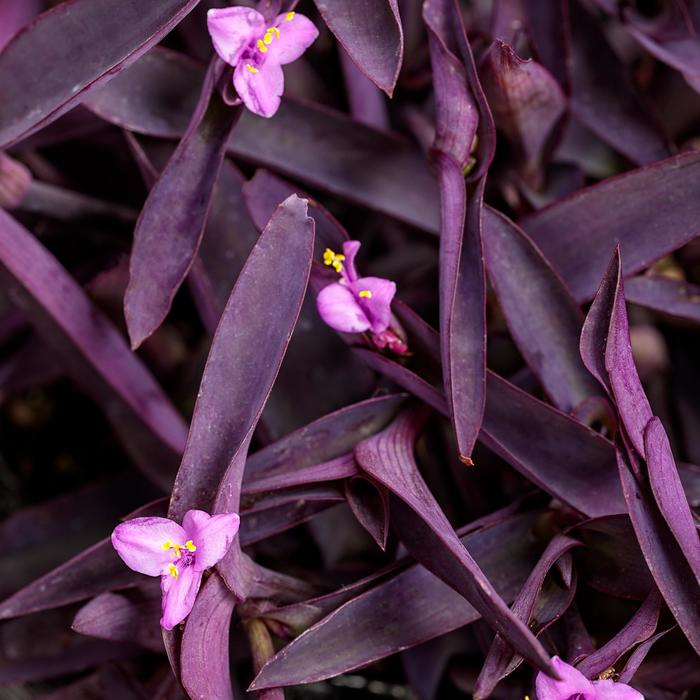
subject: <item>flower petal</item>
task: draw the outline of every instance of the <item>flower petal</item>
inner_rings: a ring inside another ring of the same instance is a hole
[[[223,61],[233,66],[237,65],[243,51],[248,45],[264,34],[265,30],[265,21],[263,15],[251,8],[237,6],[225,8],[210,9],[207,14],[207,26],[214,47],[217,53]]]
[[[345,259],[343,262],[343,276],[350,282],[357,280],[358,276],[355,265],[355,259],[361,245],[360,241],[351,240],[343,243],[343,254],[345,255]]]
[[[161,580],[162,604],[162,616],[159,624],[166,629],[170,630],[184,620],[191,611],[202,580],[202,571],[196,571],[192,565],[177,569],[179,573],[177,578],[169,574],[162,576]]]
[[[541,672],[536,677],[536,688],[537,700],[568,700],[572,697],[580,696],[580,700],[596,700],[596,691],[592,683],[579,671],[563,661],[555,655],[552,659],[552,664],[560,677],[560,681],[555,680]]]
[[[164,550],[163,545],[168,541],[177,544],[185,543],[185,532],[181,526],[169,519],[157,517],[142,517],[127,521],[117,526],[113,532],[111,538],[114,548],[128,567],[140,573],[152,576],[160,575],[168,571],[168,566],[173,560],[173,550]]]
[[[349,333],[361,333],[371,328],[371,323],[357,301],[351,289],[346,285],[338,283],[332,283],[324,288],[317,296],[317,309],[324,322],[337,331]]]
[[[592,682],[597,694],[596,696],[597,700],[644,700],[644,696],[640,692],[625,684],[621,683],[616,683],[611,680],[601,680]]]
[[[352,282],[350,286],[356,297],[359,304],[369,321],[372,332],[378,333],[387,329],[391,320],[391,303],[396,292],[396,284],[383,278],[375,277],[364,277]]]
[[[304,15],[292,12],[279,15],[275,21],[275,26],[279,31],[279,36],[272,41],[269,48],[271,58],[282,65],[289,63],[298,59],[315,40],[319,33],[315,25]]]
[[[194,568],[198,571],[202,571],[213,566],[225,556],[239,528],[240,520],[239,516],[234,513],[217,514],[212,516],[202,510],[189,510],[183,520],[183,526],[188,536],[196,546]]]
[[[268,59],[258,68],[246,63],[239,63],[235,69],[233,81],[238,94],[251,112],[263,117],[270,117],[274,115],[279,107],[284,88],[284,78],[281,65],[273,60]]]

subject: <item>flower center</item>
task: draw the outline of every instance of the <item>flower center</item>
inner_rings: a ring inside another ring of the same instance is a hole
[[[267,29],[262,37],[251,43],[245,52],[243,58],[246,62],[245,64],[246,68],[250,73],[255,74],[259,72],[260,68],[264,62],[265,55],[268,51],[268,47],[272,44],[275,39],[279,39],[281,33],[278,27],[272,26]],[[285,16],[285,21],[292,21],[296,12],[288,12]]]
[[[178,567],[184,567],[190,565],[194,560],[194,553],[197,549],[192,540],[188,540],[185,545],[174,543],[168,539],[162,546],[163,550],[168,551],[172,551],[175,557],[175,562],[168,565],[168,570],[171,576],[178,579],[179,575]]]
[[[341,254],[337,254],[329,248],[326,248],[323,254],[323,261],[326,266],[332,266],[337,273],[341,273],[343,269],[343,265],[342,263],[345,259],[345,255]],[[360,295],[362,296],[362,292]]]

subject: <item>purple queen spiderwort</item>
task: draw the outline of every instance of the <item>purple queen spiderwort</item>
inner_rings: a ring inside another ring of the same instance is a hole
[[[344,243],[342,255],[326,248],[323,257],[325,265],[332,267],[340,276],[339,281],[328,285],[317,295],[317,305],[318,311],[324,322],[337,331],[347,333],[360,333],[369,332],[373,343],[379,349],[388,349],[399,355],[407,354],[408,348],[400,333],[398,324],[392,316],[391,303],[396,292],[396,283],[377,277],[358,277],[354,261],[361,244],[353,240]]]
[[[234,67],[233,81],[238,94],[248,109],[259,116],[272,117],[278,109],[284,88],[284,78],[281,66],[292,62],[299,58],[318,36],[318,30],[308,18],[298,13],[288,12],[280,15],[268,26],[263,15],[253,9],[239,6],[209,10],[207,17],[208,28],[215,50],[223,61]]]
[[[560,677],[559,681],[553,679],[541,672],[537,675],[536,682],[537,700],[644,700],[643,695],[626,684],[618,683],[608,679],[594,681],[590,681],[579,671],[556,656],[552,658],[552,664]]]
[[[202,580],[203,572],[217,563],[225,556],[239,528],[240,517],[234,513],[219,514],[211,516],[202,510],[189,510],[184,517],[182,526],[171,520],[159,517],[141,517],[124,522],[115,528],[111,538],[114,548],[129,568],[149,576],[161,576],[162,606],[162,617],[160,623],[165,629],[171,629],[184,620],[191,611]]]

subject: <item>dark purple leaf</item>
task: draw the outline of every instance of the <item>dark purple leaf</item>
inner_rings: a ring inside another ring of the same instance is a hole
[[[541,169],[546,155],[546,148],[554,129],[566,110],[566,98],[559,84],[546,68],[533,60],[525,60],[519,57],[511,47],[501,41],[496,41],[485,57],[482,70],[482,82],[497,126],[511,144],[520,163],[523,177],[530,186],[539,189],[542,183]]]
[[[527,29],[537,57],[539,61],[559,82],[562,87],[568,90],[570,83],[570,38],[568,14],[569,4],[568,0],[554,0],[550,3],[544,4],[538,0],[524,0],[523,4],[525,9]]]
[[[632,524],[642,552],[656,584],[671,612],[688,640],[696,651],[700,654],[700,584],[696,576],[688,564],[683,552],[663,518],[647,486],[637,481],[628,462],[619,448],[617,452],[619,473]]]
[[[178,521],[192,507],[211,508],[216,492],[229,464],[252,433],[276,376],[300,309],[310,269],[313,244],[313,221],[307,217],[305,201],[292,196],[278,208],[253,250],[234,288],[214,338],[202,381],[187,445],[173,491],[169,514]],[[271,303],[271,290],[284,288],[286,293]],[[230,387],[226,393],[218,391],[221,386]],[[286,264],[278,265],[283,258]]]
[[[125,315],[133,349],[137,347],[158,328],[170,309],[174,296],[194,261],[202,238],[215,184],[224,158],[227,142],[242,109],[228,108],[215,89],[220,73],[219,64],[213,61],[206,76],[200,98],[189,126],[173,155],[150,192],[136,226],[130,262],[130,278],[124,301]]]
[[[136,0],[71,0],[42,15],[6,47],[0,55],[0,92],[3,96],[3,111],[0,120],[0,145],[5,146],[52,121],[85,98],[88,92],[108,81],[159,41],[196,6],[198,0],[168,0],[146,6]]]
[[[581,362],[578,351],[578,346],[583,320],[582,314],[564,284],[537,248],[519,228],[503,215],[487,207],[484,217],[484,250],[489,273],[511,333],[521,353],[557,407],[568,413],[583,400],[600,392],[594,380]]]
[[[348,3],[343,0],[315,0],[316,5],[325,22],[359,68],[381,89],[391,97],[397,80],[403,57],[403,34],[397,0],[358,0]]]
[[[479,619],[479,613],[458,594],[420,565],[413,566],[366,592],[361,593],[336,609],[286,647],[264,667],[254,684],[255,688],[273,687],[317,681],[359,668],[384,657],[446,633]],[[538,556],[538,546],[527,535],[536,520],[532,513],[512,518],[464,537],[463,541],[504,599],[512,600]],[[381,624],[378,624],[377,610],[381,610]]]
[[[151,651],[162,652],[163,643],[159,621],[161,614],[161,593],[159,583],[155,581],[150,585],[144,585],[119,593],[106,592],[96,597],[79,610],[72,624],[72,629],[81,634],[108,640],[138,643]]]
[[[439,213],[436,196],[436,184],[419,149],[396,135],[371,129],[337,112],[285,100],[274,119],[266,120],[244,112],[229,145],[229,153],[260,167],[267,167],[280,173],[384,213],[432,233],[439,232]],[[203,74],[202,69],[176,53],[159,49],[151,52],[88,101],[89,108],[109,122],[138,133],[169,138],[180,137],[185,131],[196,101]],[[352,154],[352,158],[338,158],[338,153]]]
[[[636,276],[625,281],[625,295],[628,301],[657,311],[700,323],[700,287],[680,280],[659,276]]]
[[[465,549],[422,478],[418,469],[413,452],[414,444],[424,425],[427,415],[424,408],[404,412],[384,431],[359,443],[355,449],[355,456],[360,468],[389,490],[395,496],[390,501],[391,520],[408,551],[427,568],[467,599],[493,628],[503,635],[514,648],[538,668],[549,669],[549,658],[522,621],[516,618],[496,592],[469,552]]]
[[[640,644],[630,656],[625,664],[624,668],[619,675],[619,682],[624,683],[630,683],[634,677],[638,669],[655,643],[671,631],[672,627],[654,635]]]
[[[624,275],[633,274],[696,237],[700,232],[700,203],[695,194],[700,176],[700,152],[690,152],[631,171],[579,191],[525,218],[519,223],[559,273],[578,301],[592,299],[614,249],[619,241],[625,266]]]
[[[347,480],[345,486],[345,496],[349,506],[358,521],[367,531],[382,550],[386,549],[389,527],[389,497],[386,489],[372,480],[358,476]]]
[[[381,130],[390,130],[389,116],[385,97],[372,81],[360,70],[343,48],[338,48],[350,112],[355,120],[370,127]]]
[[[26,229],[0,209],[0,259],[3,277],[15,300],[26,312],[42,336],[60,355],[64,364],[81,384],[98,402],[124,442],[125,447],[146,475],[163,488],[168,488],[172,482],[172,464],[183,449],[186,435],[185,424],[147,369],[130,351],[119,332],[93,305],[80,287],[51,254]]]
[[[609,641],[577,665],[578,670],[589,678],[596,678],[607,669],[612,668],[621,657],[638,644],[646,640],[653,635],[656,629],[663,602],[658,590],[653,589],[637,611],[627,624]]]
[[[9,40],[35,16],[41,11],[41,0],[5,0],[0,8],[0,49],[2,49]]]
[[[234,700],[229,659],[229,634],[231,619],[235,604],[235,598],[217,574],[211,574],[198,596],[193,609],[186,621],[182,639],[181,660],[181,673],[182,683],[189,695],[194,698],[217,698],[217,700]]]

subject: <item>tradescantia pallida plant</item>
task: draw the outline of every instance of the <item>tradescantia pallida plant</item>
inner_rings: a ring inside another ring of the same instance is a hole
[[[700,687],[699,403],[700,236],[700,4],[693,0],[333,0],[236,2],[184,0],[0,0],[0,387],[1,483],[0,683],[26,698],[367,698],[579,700],[583,698],[690,698]]]

